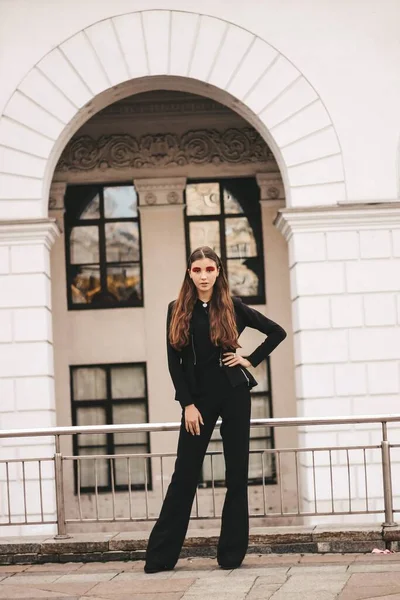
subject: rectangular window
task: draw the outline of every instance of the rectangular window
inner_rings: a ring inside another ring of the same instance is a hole
[[[258,184],[254,178],[237,178],[208,181],[189,181],[186,187],[185,194],[186,209],[185,214],[187,259],[195,248],[203,245],[210,246],[220,257],[226,270],[231,293],[241,297],[247,304],[265,304],[264,265],[260,203]]]
[[[74,366],[70,368],[73,424],[79,426],[91,425],[148,423],[148,412],[146,368],[144,363],[126,364],[83,366]],[[94,493],[97,480],[98,491],[107,492],[112,490],[112,480],[116,491],[128,489],[129,483],[132,489],[144,489],[146,481],[151,490],[150,459],[132,457],[128,460],[123,458],[112,460],[99,458],[91,460],[84,459],[80,461],[79,473],[75,460],[75,490],[80,485],[80,493]],[[110,455],[146,453],[150,452],[149,434],[145,431],[136,433],[82,434],[74,435],[74,455]]]
[[[251,418],[272,418],[272,403],[270,383],[270,363],[268,358],[252,370],[258,383],[257,391],[251,391]],[[250,485],[257,485],[262,483],[264,477],[264,483],[269,484],[276,483],[275,457],[272,453],[268,453],[250,452],[249,461],[249,471],[248,480]],[[225,463],[223,454],[213,455],[211,466],[211,457],[207,456],[204,461],[201,482],[204,487],[212,486],[212,473],[214,477],[214,483],[216,487],[225,485]],[[269,427],[255,427],[250,430],[250,450],[274,449],[274,431]],[[222,452],[223,446],[219,428],[215,428],[209,444],[208,451]]]
[[[84,185],[68,186],[65,201],[66,210],[65,217],[65,228],[68,298],[69,309],[108,308],[130,306],[143,306],[141,247],[140,234],[140,226],[137,203],[137,194],[133,185]]]

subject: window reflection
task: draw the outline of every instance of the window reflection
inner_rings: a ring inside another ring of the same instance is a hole
[[[187,215],[209,215],[221,213],[219,183],[199,183],[186,185],[186,195]]]
[[[69,292],[68,299],[70,308],[88,308],[95,307],[104,308],[116,306],[137,306],[143,303],[142,290],[140,227],[137,208],[137,195],[133,185],[107,186],[87,185],[89,186],[71,186],[67,189],[66,202],[66,249]],[[90,224],[82,225],[90,219]]]
[[[188,256],[197,247],[204,245],[210,246],[220,257],[227,270],[231,293],[239,296],[255,304],[263,304],[265,301],[261,217],[258,186],[254,178],[238,178],[207,182],[191,182],[186,187],[186,202],[185,223],[187,228]]]
[[[218,221],[194,221],[190,223],[189,231],[190,239],[190,245],[191,249],[204,245],[210,246],[217,254],[220,254],[220,226]]]

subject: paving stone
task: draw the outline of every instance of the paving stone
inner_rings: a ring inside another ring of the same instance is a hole
[[[73,595],[79,597],[83,595],[87,592],[96,584],[95,582],[85,583],[72,583],[70,582],[62,584],[55,582],[57,583],[39,584],[30,586],[36,589],[40,589],[46,591],[63,593],[67,595]]]
[[[290,576],[298,574],[313,573],[313,574],[336,573],[346,573],[349,565],[321,565],[319,564],[314,566],[304,565],[291,567],[289,571]]]
[[[16,586],[0,586],[0,600],[13,600],[18,599],[31,600],[35,600],[39,598],[50,598],[53,600],[64,600],[68,597],[68,600],[79,600],[79,597],[67,596],[58,592],[45,591],[40,589],[36,589],[32,587]]]
[[[83,596],[78,600],[103,600],[107,599],[114,600],[179,600],[185,597],[182,592],[172,592],[162,593],[162,599],[158,593],[137,594],[133,592],[129,592],[125,594],[121,593],[112,593],[107,595],[97,596],[87,595]]]
[[[395,562],[400,562],[400,553],[396,554],[374,554],[368,553],[370,554],[362,554],[355,556],[354,560],[356,564],[360,562],[364,563],[366,562],[374,564],[382,562],[382,563]]]
[[[326,573],[315,574],[313,573],[305,573],[302,575],[292,575],[282,587],[280,591],[301,593],[299,592],[312,592],[316,591],[323,592],[328,592],[331,594],[338,594],[349,579],[349,575],[338,573]]]
[[[384,572],[356,573],[352,574],[349,580],[348,585],[350,587],[366,586],[369,585],[374,586],[397,585],[400,591],[400,572],[398,569],[397,572]]]
[[[302,591],[296,592],[286,592],[282,588],[273,594],[272,600],[336,600],[338,597],[336,593],[332,593],[327,591],[313,590]]]
[[[385,565],[381,563],[380,564],[364,563],[366,564],[360,563],[356,563],[358,564],[353,563],[352,565],[349,565],[348,570],[349,573],[369,573],[373,572],[378,573],[384,571],[385,573],[392,572],[400,572],[400,567],[399,563],[389,563]]]
[[[122,561],[112,561],[110,562],[103,562],[81,563],[77,563],[78,566],[75,568],[79,569],[79,573],[104,572],[110,571],[117,572],[125,570],[130,568],[131,563]]]
[[[25,565],[15,565],[11,564],[9,565],[0,565],[0,573],[12,573],[23,572],[30,568],[29,566]]]
[[[353,554],[321,554],[323,555],[315,554],[310,555],[305,555],[301,556],[299,567],[303,564],[324,564],[338,563],[349,564],[355,561],[357,557]]]
[[[266,583],[282,583],[286,581],[289,570],[289,567],[277,568],[256,568],[243,570],[241,569],[236,569],[230,572],[229,576],[230,580],[232,578],[239,579],[243,577],[251,575],[258,578]]]
[[[103,596],[112,595],[113,598],[118,596],[118,594],[125,594],[133,593],[137,594],[141,593],[143,594],[175,592],[185,591],[194,583],[195,579],[175,579],[159,580],[152,578],[145,580],[138,580],[133,583],[131,587],[126,581],[115,582],[99,583],[90,590],[87,595],[94,595]]]
[[[275,567],[287,565],[293,565],[298,564],[300,560],[303,555],[299,553],[298,554],[292,553],[294,554],[247,554],[242,564],[241,569],[254,566]]]
[[[63,573],[77,570],[81,567],[83,563],[55,563],[45,563],[24,567],[21,566],[21,569],[25,569],[25,573],[34,573],[49,572],[53,573],[58,572]]]
[[[42,536],[24,536],[2,537],[0,540],[0,554],[17,554],[36,553],[40,551],[41,543],[48,537],[44,535]]]
[[[263,583],[258,585],[257,580],[246,597],[246,600],[269,600],[274,593],[280,588],[280,584],[267,584]]]
[[[116,582],[127,581],[127,582],[141,580],[145,580],[147,581],[153,579],[169,579],[173,576],[174,572],[172,571],[164,571],[156,573],[151,574],[147,574],[144,572],[133,571],[129,572],[123,572],[118,575],[112,580]],[[184,573],[182,578],[192,578],[192,575],[188,575]]]
[[[249,592],[256,579],[256,576],[244,576],[241,578],[230,578],[230,577],[221,579],[217,578],[207,577],[195,580],[190,589],[190,593],[193,594],[205,593],[214,595],[220,593],[243,594]],[[171,583],[174,580],[170,580]]]
[[[338,597],[338,600],[370,600],[375,598],[381,600],[382,600],[382,597],[389,596],[390,600],[393,600],[393,594],[398,595],[399,590],[399,586],[397,585],[377,586],[369,585],[367,586],[346,586],[342,592]]]
[[[83,573],[76,572],[65,575],[63,575],[58,579],[58,583],[65,583],[72,582],[70,583],[93,582],[98,582],[109,581],[115,577],[119,573],[115,572],[110,572],[88,573]]]
[[[28,574],[20,573],[22,574],[15,575],[2,580],[0,583],[0,585],[22,585],[39,584],[52,583],[60,578],[60,573],[52,574]]]

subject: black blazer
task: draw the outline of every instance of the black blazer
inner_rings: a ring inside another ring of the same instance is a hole
[[[198,394],[196,382],[194,362],[195,363],[192,344],[187,345],[179,352],[171,346],[168,335],[174,301],[169,302],[167,316],[167,349],[168,367],[175,389],[175,400],[179,401],[182,407],[195,403],[195,398]],[[258,311],[244,304],[240,297],[232,296],[235,311],[236,323],[239,336],[247,326],[256,329],[267,335],[266,339],[248,356],[246,357],[255,368],[260,363],[286,338],[286,332],[282,327]],[[258,383],[248,370],[238,364],[232,367],[224,365],[229,381],[233,387],[245,382],[252,388]]]

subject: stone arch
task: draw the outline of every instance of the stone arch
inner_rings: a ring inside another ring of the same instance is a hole
[[[9,99],[0,120],[0,219],[46,217],[49,188],[56,163],[66,143],[77,129],[94,113],[116,100],[133,93],[162,86],[169,89],[181,89],[209,96],[229,106],[249,121],[261,134],[274,152],[282,173],[288,206],[332,205],[345,199],[345,185],[341,149],[333,123],[319,95],[298,69],[274,47],[247,30],[221,19],[194,13],[165,10],[146,10],[105,19],[89,26],[61,43],[42,58],[27,74]]]

